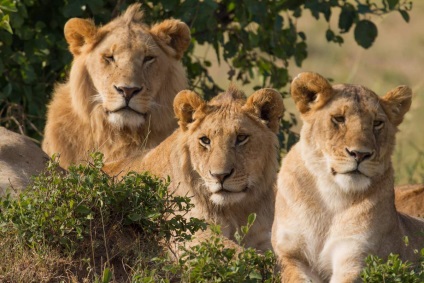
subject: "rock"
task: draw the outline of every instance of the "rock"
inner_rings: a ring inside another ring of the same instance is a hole
[[[31,176],[39,174],[44,170],[46,163],[49,159],[46,153],[37,145],[33,141],[27,137],[8,130],[4,127],[0,127],[0,196],[2,196],[9,192],[14,196],[18,195],[31,181]]]

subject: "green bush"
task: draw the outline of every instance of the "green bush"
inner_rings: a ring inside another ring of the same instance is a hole
[[[230,283],[247,282],[280,282],[279,274],[276,270],[276,259],[274,255],[271,251],[267,251],[264,255],[258,254],[256,250],[249,248],[237,253],[235,249],[230,248],[226,248],[222,242],[222,238],[219,237],[220,233],[218,228],[213,237],[192,248],[185,251],[172,271],[182,275],[182,282],[226,282]]]
[[[0,30],[2,29],[8,31],[9,33],[13,33],[9,20],[9,14],[17,11],[16,7],[14,2],[10,0],[3,0],[1,1],[0,2]]]
[[[390,254],[386,262],[385,262],[380,258],[376,256],[371,255],[367,257],[366,262],[366,266],[362,272],[361,275],[363,282],[370,283],[379,283],[383,282],[388,283],[394,283],[398,282],[405,283],[420,283],[424,282],[424,247],[421,251],[421,255],[422,257],[421,262],[418,266],[414,266],[408,262],[402,262],[398,255],[394,254]]]
[[[173,241],[188,241],[195,232],[207,227],[203,221],[193,218],[187,219],[183,217],[193,206],[188,197],[175,196],[167,190],[169,182],[158,179],[146,173],[138,174],[132,172],[118,180],[102,172],[102,155],[97,153],[92,155],[93,161],[85,165],[71,166],[68,173],[58,168],[57,160],[50,161],[45,172],[34,178],[34,183],[15,200],[8,196],[0,198],[0,248],[3,252],[0,267],[0,281],[11,282],[22,281],[27,282],[71,280],[80,282],[87,280],[91,282],[176,282],[274,282],[279,276],[274,274],[275,258],[271,251],[261,256],[252,249],[243,250],[238,253],[235,249],[225,247],[218,228],[212,228],[216,233],[207,241],[185,250],[175,262],[165,248]],[[249,217],[247,226],[243,227],[237,237],[241,241],[255,220],[254,214]],[[26,266],[29,272],[23,272],[22,266]]]
[[[102,164],[102,155],[96,152],[93,163],[86,165],[71,166],[66,174],[58,169],[58,164],[55,160],[48,164],[47,172],[35,178],[33,186],[21,195],[16,201],[9,198],[3,199],[1,208],[3,221],[13,223],[22,237],[31,247],[44,242],[53,245],[58,245],[70,252],[75,251],[80,241],[89,237],[91,228],[99,225],[110,227],[115,221],[125,226],[130,225],[139,229],[142,234],[158,239],[164,239],[169,241],[172,236],[177,241],[189,240],[191,234],[204,227],[204,223],[196,219],[187,220],[182,216],[193,207],[188,197],[174,196],[167,191],[168,184],[146,173],[142,174],[130,173],[122,181],[116,182],[101,170]]]

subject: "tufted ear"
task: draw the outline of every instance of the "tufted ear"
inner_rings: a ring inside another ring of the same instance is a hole
[[[193,115],[196,110],[205,105],[205,102],[201,99],[199,95],[192,91],[188,90],[184,90],[179,92],[176,96],[174,100],[174,104],[173,105],[175,114],[179,122],[180,127],[184,130],[186,130],[188,124],[194,121]]]
[[[64,34],[67,42],[68,42],[71,53],[75,56],[81,54],[81,48],[86,44],[91,43],[95,41],[97,32],[97,28],[93,21],[85,19],[75,18],[71,18],[73,19],[68,20],[64,28]]]
[[[189,47],[191,38],[190,34],[190,30],[188,26],[184,23],[178,20],[170,19],[172,20],[166,20],[158,24],[154,25],[151,29],[151,33],[162,42],[165,44],[165,49],[171,52],[169,53],[177,59],[181,59],[184,53],[187,49]]]
[[[393,124],[397,126],[401,123],[403,119],[405,114],[409,111],[411,105],[412,99],[412,90],[407,86],[399,86],[394,89],[390,91],[381,98],[381,103],[384,109],[390,120]]]
[[[261,89],[255,92],[248,98],[246,103],[242,108],[252,113],[261,119],[266,122],[267,125],[273,132],[278,133],[280,120],[284,113],[284,106],[282,97],[280,93],[274,90],[269,88],[264,88],[266,89]]]
[[[305,114],[311,110],[316,110],[320,108],[326,104],[331,98],[334,94],[331,84],[325,78],[320,75],[316,73],[308,72],[304,72],[297,75],[293,80],[291,84],[291,95],[297,107],[301,114]]]

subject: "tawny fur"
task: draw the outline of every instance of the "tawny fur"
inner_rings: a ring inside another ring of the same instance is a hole
[[[42,149],[50,155],[60,153],[60,165],[66,168],[71,164],[86,161],[93,150],[103,152],[106,161],[124,158],[148,148],[154,147],[172,133],[177,126],[172,109],[173,99],[178,92],[187,87],[186,75],[180,59],[190,43],[190,32],[187,25],[177,20],[166,20],[151,27],[143,23],[139,3],[129,7],[124,14],[101,27],[96,27],[92,21],[83,19],[73,18],[66,23],[64,33],[74,58],[68,81],[55,87],[52,101],[48,107],[47,121]]]
[[[424,218],[424,184],[415,184],[411,185],[404,185],[395,187],[395,203],[397,210],[408,215]]]
[[[391,162],[397,128],[411,104],[411,90],[405,86],[401,86],[380,97],[365,87],[358,85],[339,85],[331,86],[327,80],[315,73],[301,73],[294,80],[291,86],[291,94],[301,114],[303,124],[300,140],[290,151],[284,160],[278,176],[275,215],[272,233],[272,244],[282,267],[282,282],[330,282],[334,283],[353,282],[357,280],[363,267],[365,257],[370,253],[385,258],[390,252],[400,254],[401,259],[416,262],[420,256],[413,251],[424,247],[424,222],[397,212],[394,203],[394,175]],[[405,245],[403,236],[409,237],[409,246]]]
[[[270,236],[274,212],[275,182],[278,169],[278,141],[277,137],[278,125],[284,110],[281,94],[271,89],[258,90],[246,100],[244,94],[232,87],[225,93],[219,95],[208,102],[203,101],[198,95],[190,91],[181,91],[175,99],[174,108],[180,127],[168,138],[142,158],[129,160],[105,166],[107,172],[118,172],[123,168],[139,172],[148,171],[158,176],[171,178],[170,190],[178,195],[191,196],[195,207],[186,217],[195,217],[221,225],[223,235],[228,238],[234,240],[234,234],[241,226],[246,225],[249,214],[256,213],[257,217],[253,226],[244,240],[243,245],[263,251],[271,248]],[[197,234],[194,243],[208,237],[209,232]]]

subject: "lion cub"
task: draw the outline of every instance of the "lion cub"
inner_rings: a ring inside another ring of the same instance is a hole
[[[148,171],[155,175],[163,177],[169,176],[171,180],[170,189],[178,195],[191,196],[195,206],[186,217],[195,217],[220,225],[224,236],[234,240],[234,234],[242,225],[246,225],[249,214],[256,213],[256,220],[244,240],[245,246],[264,251],[271,248],[271,231],[274,213],[275,185],[278,169],[278,143],[277,134],[279,127],[279,122],[284,110],[282,96],[271,88],[258,90],[246,99],[243,93],[231,86],[226,92],[219,95],[208,102],[202,100],[196,93],[187,90],[179,92],[174,101],[174,109],[180,127],[169,137],[146,155],[139,158],[106,165],[105,171],[109,173],[118,173],[122,168],[139,172]],[[197,241],[208,236],[207,232],[196,235]]]
[[[315,73],[301,73],[292,82],[291,93],[304,123],[302,128],[300,141],[295,145],[284,160],[278,178],[275,218],[272,231],[272,244],[281,264],[283,282],[352,282],[358,279],[366,256],[372,254],[385,257],[391,252],[399,254],[403,260],[416,261],[418,256],[413,249],[424,248],[424,222],[397,212],[394,203],[394,175],[391,162],[397,128],[411,104],[411,89],[405,86],[399,86],[381,97],[363,86],[342,84],[331,86],[327,80]],[[404,244],[403,236],[409,237],[409,247]]]

